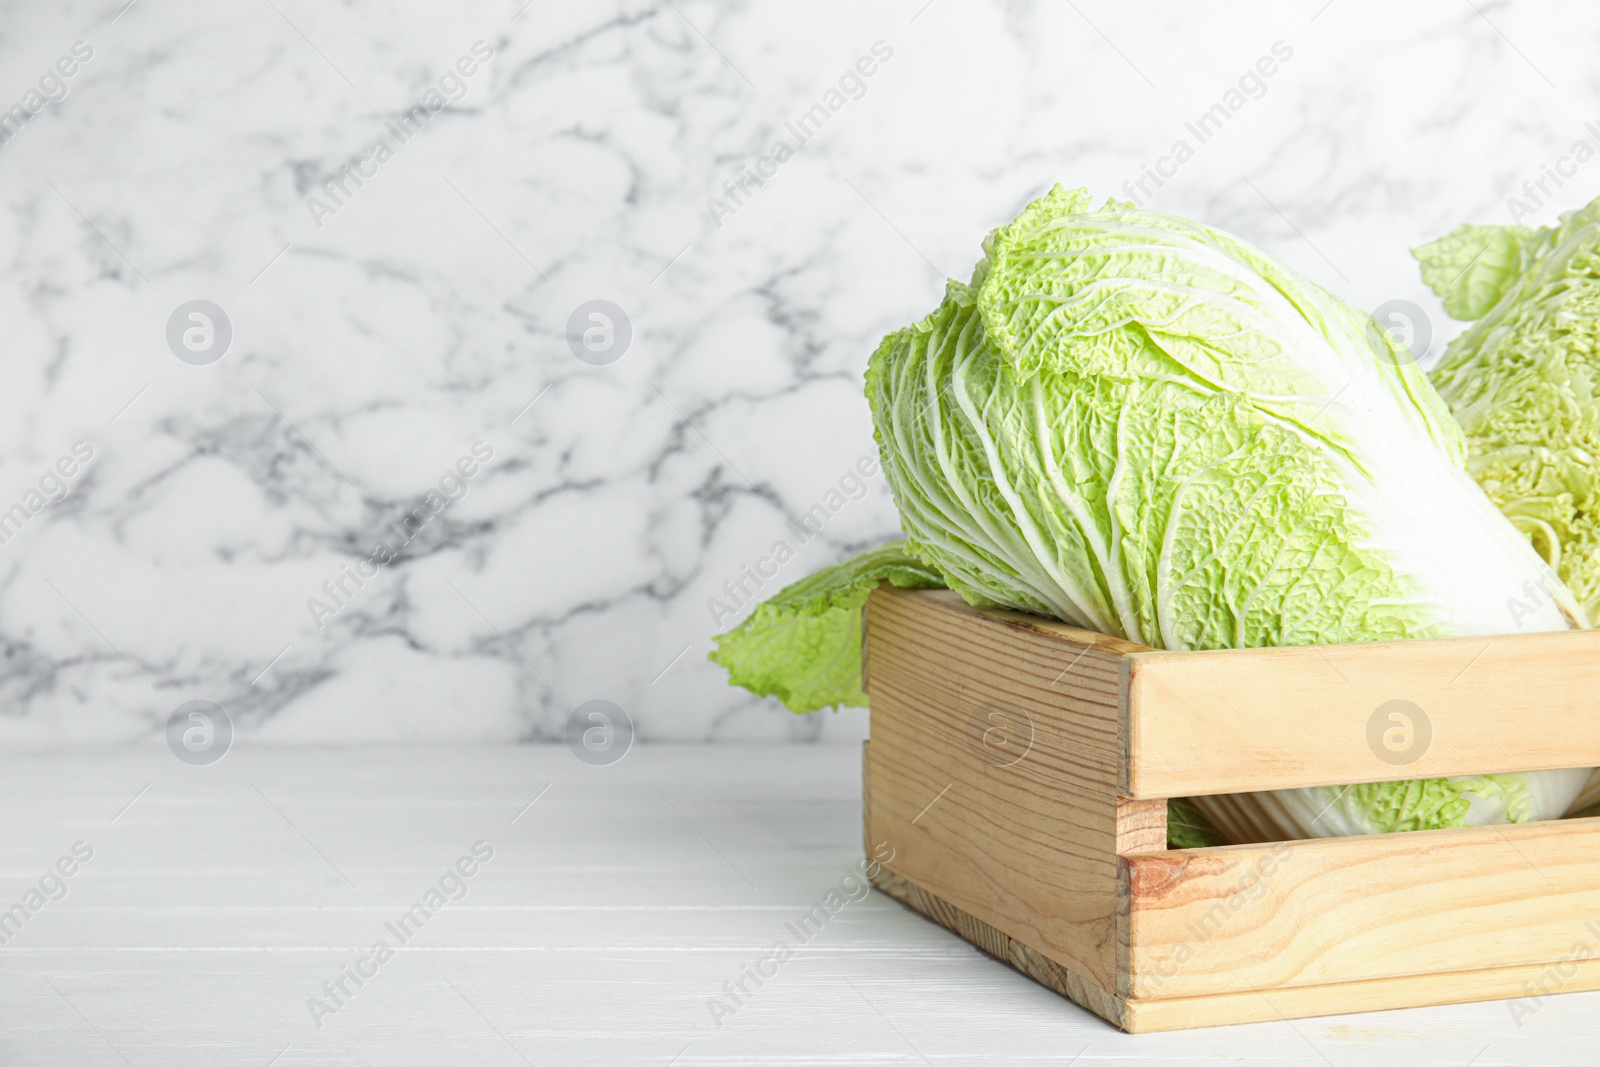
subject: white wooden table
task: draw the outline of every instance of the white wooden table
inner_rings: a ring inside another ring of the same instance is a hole
[[[41,904],[0,949],[0,1065],[498,1064],[942,1064],[1195,1063],[1487,1065],[1600,1063],[1600,993],[1550,998],[1518,1027],[1504,1002],[1129,1038],[877,893],[847,904],[803,946],[788,929],[860,862],[859,750],[855,746],[798,746],[637,747],[614,766],[586,766],[562,746],[331,751],[236,749],[210,768],[185,765],[163,748],[1,760],[0,916],[81,840],[94,854],[48,890],[67,894]],[[376,941],[400,945],[392,925],[480,841],[493,850],[448,902],[402,931],[409,939],[385,962],[370,954]],[[781,939],[797,950],[735,1010],[714,1023],[708,1004]],[[342,968],[368,973],[357,986]]]

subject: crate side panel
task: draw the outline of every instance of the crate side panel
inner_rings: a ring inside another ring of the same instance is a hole
[[[890,870],[880,868],[870,879],[874,887],[956,934],[983,951],[1115,1025],[1122,1025],[1125,1005],[1121,999],[1023,944],[965,913]]]
[[[1117,656],[1095,645],[1076,645],[1060,634],[1006,624],[926,594],[881,590],[874,593],[868,635],[872,673],[872,738],[868,751],[871,798],[869,846],[893,851],[885,866],[969,915],[1107,989],[1117,989],[1118,820],[1114,786],[1119,774]]]
[[[1146,798],[1244,792],[1295,787],[1600,765],[1600,631],[1498,637],[1183,653],[1151,652],[1129,657],[1129,796]]]
[[[1168,852],[1125,857],[1129,897],[1129,988],[1134,998],[1157,999],[1281,989],[1411,976],[1550,964],[1569,958],[1576,944],[1588,944],[1592,955],[1600,950],[1600,818],[1504,827],[1485,827]]]

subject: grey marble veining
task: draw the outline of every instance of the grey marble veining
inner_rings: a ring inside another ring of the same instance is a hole
[[[578,703],[603,697],[629,710],[641,739],[857,738],[863,712],[800,718],[732,689],[705,658],[711,634],[729,626],[727,586],[784,540],[793,551],[767,591],[897,531],[881,476],[841,482],[874,449],[860,374],[879,337],[935,307],[946,276],[966,277],[983,234],[1058,180],[1233,229],[1362,306],[1404,297],[1432,313],[1436,353],[1451,331],[1406,250],[1465,221],[1546,221],[1600,192],[1600,164],[1573,154],[1600,116],[1600,12],[1589,5],[1359,2],[1202,5],[913,1],[876,4],[478,2],[321,5],[295,0],[218,4],[0,3],[0,110],[1,215],[5,387],[0,404],[0,741],[15,746],[156,740],[174,707],[197,698],[227,707],[241,736],[265,743],[554,738]],[[218,359],[218,316],[174,314],[198,299],[220,308],[232,335]],[[632,338],[618,356],[621,322],[589,319],[593,300],[620,307]],[[828,521],[804,542],[790,525],[821,503]]]

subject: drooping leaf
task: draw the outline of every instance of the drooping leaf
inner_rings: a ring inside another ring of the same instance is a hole
[[[762,603],[738,626],[715,639],[716,646],[708,658],[728,669],[730,682],[763,696],[775,696],[794,713],[805,713],[832,706],[866,706],[868,701],[861,684],[861,608],[874,588],[883,581],[902,588],[940,587],[944,584],[938,573],[904,552],[904,542],[891,542],[801,579]]]

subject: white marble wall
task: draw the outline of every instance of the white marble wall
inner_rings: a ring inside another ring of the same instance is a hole
[[[984,232],[1057,180],[1117,196],[1150,165],[1172,175],[1139,199],[1237,231],[1367,307],[1400,296],[1432,308],[1406,249],[1463,221],[1507,220],[1507,199],[1600,121],[1600,8],[1576,4],[1351,1],[1206,5],[895,0],[890,3],[593,3],[568,0],[316,4],[305,0],[38,2],[0,4],[0,105],[38,109],[0,149],[1,507],[27,519],[0,548],[0,741],[16,746],[157,739],[171,710],[190,698],[224,705],[242,736],[264,743],[553,738],[577,703],[606,697],[632,713],[640,739],[850,738],[865,732],[862,712],[799,719],[732,689],[704,658],[714,623],[706,603],[874,447],[859,377],[877,338],[933,307],[946,276],[967,276]],[[784,568],[785,581],[895,533],[893,506],[878,478]],[[576,358],[565,335],[575,308],[600,298],[624,309],[633,337],[619,360],[599,366]],[[175,308],[211,300],[232,324],[228,350],[205,366],[178,359],[166,336]],[[1600,192],[1600,162],[1588,163],[1534,210],[1540,223]],[[1184,126],[1216,102],[1240,104],[1203,145]],[[369,175],[334,199],[323,182],[349,164]],[[405,543],[392,524],[435,503],[442,507]],[[734,199],[723,191],[749,165],[771,175]],[[373,576],[332,596],[322,586],[363,565]],[[1278,44],[1271,75],[1227,95]],[[789,126],[821,102],[804,145]],[[416,106],[420,129],[403,140],[394,125]],[[1194,157],[1161,163],[1184,138]]]

